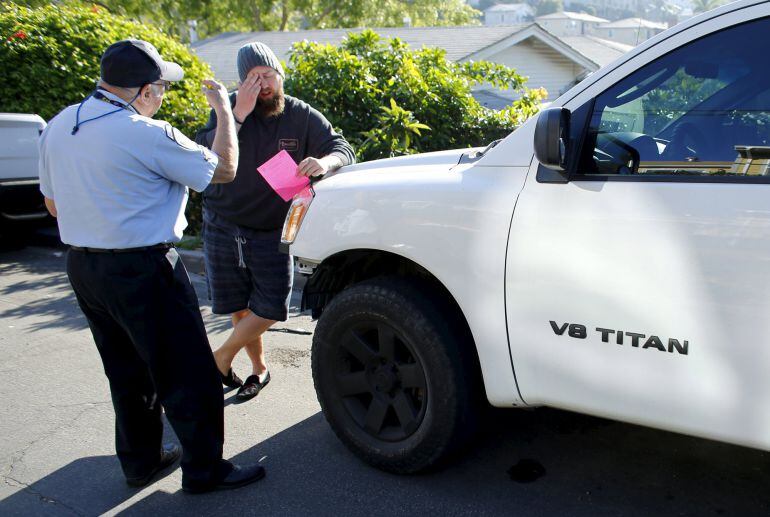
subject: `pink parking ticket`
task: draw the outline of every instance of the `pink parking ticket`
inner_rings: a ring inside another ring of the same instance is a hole
[[[297,176],[297,165],[291,156],[284,150],[282,150],[269,160],[257,168],[260,173],[277,194],[285,201],[291,200],[294,195],[302,191],[310,182],[309,178],[302,176]]]

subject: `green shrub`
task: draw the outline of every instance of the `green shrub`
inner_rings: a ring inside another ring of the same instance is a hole
[[[166,94],[162,107],[155,118],[167,121],[191,137],[207,119],[209,107],[200,89],[201,80],[212,75],[210,69],[183,45],[151,26],[140,24],[119,16],[113,15],[96,6],[68,5],[52,5],[31,9],[12,4],[5,4],[0,7],[0,61],[3,65],[4,79],[0,85],[0,112],[37,113],[48,121],[66,106],[79,102],[93,91],[100,74],[100,58],[105,49],[113,42],[129,38],[143,39],[153,44],[164,58],[180,64],[185,72],[184,80],[174,84],[172,90]],[[189,233],[196,233],[200,225],[200,196],[193,195],[188,206]]]
[[[544,89],[529,89],[525,87],[526,79],[508,67],[488,62],[455,63],[447,60],[443,49],[434,48],[410,49],[407,44],[396,38],[383,42],[375,32],[368,30],[358,34],[352,33],[337,47],[305,41],[293,45],[286,83],[287,92],[308,102],[325,114],[332,124],[341,130],[358,151],[359,159],[365,160],[394,155],[484,145],[505,135],[538,111],[540,102],[545,96]],[[483,107],[472,97],[472,88],[480,83],[517,91],[519,98],[508,109],[497,111]]]

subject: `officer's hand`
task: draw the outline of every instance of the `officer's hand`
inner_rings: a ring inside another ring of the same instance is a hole
[[[306,177],[323,175],[328,171],[330,167],[327,161],[323,159],[319,159],[311,157],[307,157],[298,164],[297,171],[297,176],[306,176]]]
[[[236,98],[236,103],[233,112],[237,119],[243,121],[254,109],[260,92],[262,87],[262,81],[259,74],[249,73],[244,81],[240,84]]]
[[[204,93],[210,106],[216,111],[229,107],[229,100],[227,91],[223,84],[211,79],[202,81],[202,90]]]

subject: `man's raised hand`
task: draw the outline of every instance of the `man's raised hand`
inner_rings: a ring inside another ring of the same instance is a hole
[[[224,85],[212,79],[207,79],[202,81],[202,90],[204,93],[210,106],[216,111],[218,111],[229,106],[229,101],[227,91]]]
[[[261,77],[257,74],[250,73],[242,83],[240,84],[236,98],[236,103],[233,112],[235,116],[238,120],[243,121],[254,110],[262,85]]]

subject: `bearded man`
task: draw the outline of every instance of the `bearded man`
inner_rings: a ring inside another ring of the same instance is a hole
[[[279,60],[268,46],[254,41],[240,48],[237,58],[240,87],[230,98],[239,140],[239,162],[235,182],[212,185],[205,190],[203,227],[204,257],[214,313],[231,315],[233,330],[225,343],[213,353],[224,385],[239,388],[235,401],[241,402],[251,399],[270,381],[262,340],[263,333],[276,322],[287,320],[293,273],[292,258],[279,251],[281,232],[290,203],[281,199],[256,169],[282,150],[288,152],[298,164],[297,175],[319,176],[355,161],[354,152],[346,140],[335,131],[323,115],[306,103],[283,93],[284,70]],[[243,383],[232,370],[231,365],[237,353],[245,347],[252,364],[252,373]],[[218,131],[216,113],[212,111],[208,123],[196,136],[197,143],[211,147]]]

